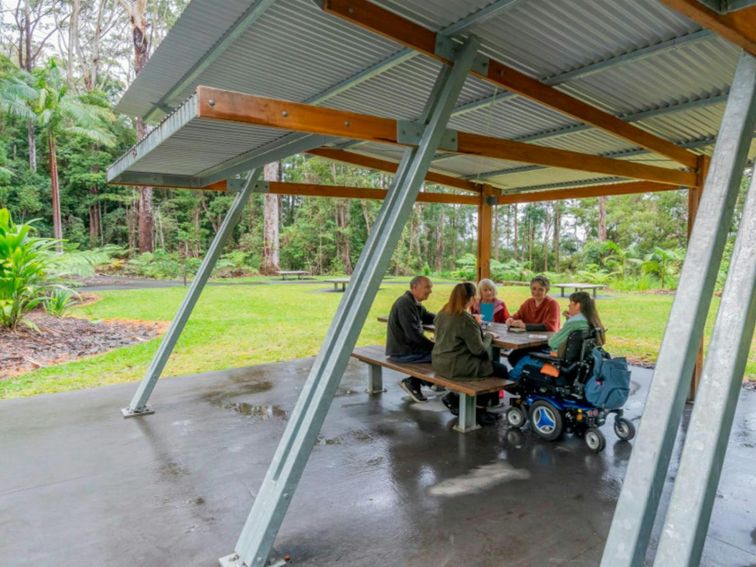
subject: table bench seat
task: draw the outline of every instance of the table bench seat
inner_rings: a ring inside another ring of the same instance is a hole
[[[460,395],[459,404],[459,422],[454,428],[458,431],[465,433],[478,428],[476,420],[476,397],[483,394],[487,394],[501,391],[509,381],[501,378],[477,378],[469,380],[454,380],[439,375],[433,371],[430,363],[400,363],[392,361],[385,355],[385,350],[383,346],[369,346],[357,348],[351,356],[369,365],[368,392],[372,394],[383,392],[382,368],[385,368],[441,386]]]

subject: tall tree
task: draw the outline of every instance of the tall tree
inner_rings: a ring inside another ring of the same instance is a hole
[[[606,196],[598,196],[598,240],[604,243],[607,239],[606,206],[607,198]]]
[[[60,197],[60,188],[58,171],[57,140],[61,134],[79,135],[105,145],[112,145],[115,141],[113,136],[106,128],[106,123],[113,120],[112,113],[106,108],[87,103],[69,91],[67,85],[61,76],[55,59],[51,59],[45,68],[34,71],[38,95],[32,108],[37,118],[37,124],[48,140],[53,229],[54,237],[59,240],[63,238]],[[58,250],[61,251],[61,245],[58,241]]]
[[[134,51],[134,72],[138,75],[149,60],[151,43],[148,32],[149,24],[147,17],[147,0],[119,0],[127,14],[132,32],[132,43]],[[154,228],[153,205],[153,188],[146,186],[139,189],[138,213],[138,244],[140,252],[147,252],[154,250],[153,233]],[[141,117],[137,117],[136,121],[137,139],[142,139],[147,133],[145,124]]]
[[[263,255],[260,268],[261,273],[266,274],[274,274],[280,269],[279,212],[279,196],[274,194],[266,194],[264,197],[264,222]],[[263,174],[265,181],[280,181],[281,177],[281,162],[273,162],[265,165]]]
[[[19,0],[13,12],[18,32],[18,36],[16,49],[19,67],[30,74],[35,67],[36,62],[50,38],[56,31],[56,26],[50,26],[47,22],[49,18],[55,11],[55,1],[35,0]],[[32,172],[37,172],[37,156],[35,123],[33,119],[27,119],[27,140],[29,152],[29,166]],[[34,40],[41,34],[42,38]]]

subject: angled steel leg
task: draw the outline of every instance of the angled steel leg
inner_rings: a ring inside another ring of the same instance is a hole
[[[345,294],[340,303],[322,347],[316,359],[289,421],[235,548],[235,553],[220,560],[221,565],[262,567],[266,563],[276,536],[355,344],[376,294],[381,280],[435,152],[438,148],[451,113],[477,52],[478,40],[471,37],[460,51],[451,69],[445,66],[441,71],[423,118],[424,130],[418,147],[407,152],[399,166],[392,186],[384,202],[379,216],[371,231]]]
[[[686,436],[680,465],[654,565],[661,567],[675,564],[686,565],[699,565],[727,446],[756,320],[756,199],[756,176],[753,176],[742,217],[736,243],[703,372],[696,402]]]
[[[718,270],[731,221],[756,117],[756,59],[744,53],[738,64],[703,192],[701,204],[691,236],[680,279],[686,285],[679,288],[672,306],[637,437],[602,558],[602,567],[638,566],[643,563],[680,421]]]
[[[128,407],[121,410],[124,417],[132,417],[154,413],[146,404],[191,313],[213,269],[227,239],[238,222],[242,211],[253,190],[254,185],[262,169],[257,169],[250,172],[242,191],[237,194],[196,275],[193,280],[185,298],[160,345],[144,377],[132,399]]]

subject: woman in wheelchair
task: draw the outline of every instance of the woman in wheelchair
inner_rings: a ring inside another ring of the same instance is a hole
[[[602,324],[596,308],[595,302],[587,292],[576,292],[570,295],[568,309],[563,313],[567,320],[563,327],[548,340],[549,349],[556,352],[556,356],[562,357],[567,344],[567,339],[573,331],[585,331],[592,328],[596,330],[596,336],[595,341],[597,346],[603,346],[605,338]],[[535,356],[528,354],[518,360],[509,374],[509,379],[517,381],[522,375],[525,366],[543,369],[545,362]]]

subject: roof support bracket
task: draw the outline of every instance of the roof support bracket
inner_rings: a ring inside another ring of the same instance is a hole
[[[425,128],[423,123],[419,121],[408,121],[398,120],[397,127],[396,140],[398,144],[413,146],[419,145],[421,139]],[[458,138],[456,130],[446,129],[442,137],[439,149],[455,152],[458,150]]]
[[[439,58],[451,61],[456,57],[458,52],[463,46],[450,35],[438,33],[436,36],[435,53]],[[475,58],[470,71],[483,75],[487,75],[489,67],[490,59],[482,54],[478,54]]]

